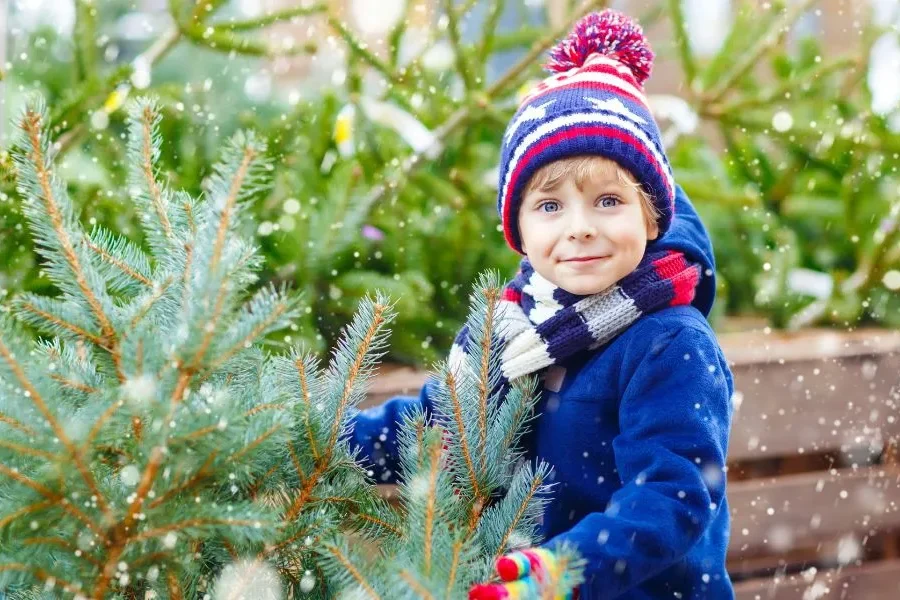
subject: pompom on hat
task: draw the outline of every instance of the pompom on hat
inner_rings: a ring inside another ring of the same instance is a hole
[[[542,167],[557,160],[586,155],[597,155],[613,160],[630,172],[651,197],[660,214],[657,224],[661,235],[668,229],[673,215],[675,192],[674,178],[662,144],[660,132],[643,92],[643,85],[651,73],[654,55],[639,25],[624,14],[609,9],[589,14],[576,23],[569,35],[551,49],[545,68],[553,74],[536,85],[526,94],[504,134],[501,151],[498,209],[507,243],[517,252],[522,253],[518,216],[523,190],[532,176]]]

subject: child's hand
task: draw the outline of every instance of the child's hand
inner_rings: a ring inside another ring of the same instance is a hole
[[[557,582],[560,574],[556,558],[552,551],[542,548],[530,548],[520,551],[516,551],[499,558],[496,563],[495,568],[502,582],[497,584],[479,584],[472,587],[469,593],[469,600],[537,600],[541,598],[546,585]],[[571,591],[565,595],[555,595],[553,600],[568,600],[573,597]]]

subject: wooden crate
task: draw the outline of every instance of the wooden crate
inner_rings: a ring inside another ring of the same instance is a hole
[[[738,600],[867,600],[900,598],[900,462],[896,458],[900,427],[900,332],[877,330],[846,332],[811,330],[792,334],[755,332],[720,334],[720,340],[735,377],[735,413],[729,446],[728,497],[733,522],[728,561]],[[405,367],[385,365],[372,386],[365,404],[377,404],[397,394],[417,394],[427,374]]]

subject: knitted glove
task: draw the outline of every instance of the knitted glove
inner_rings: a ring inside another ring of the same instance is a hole
[[[559,566],[553,552],[543,548],[530,548],[520,551],[516,551],[501,557],[497,560],[495,568],[502,582],[497,584],[479,584],[471,587],[468,600],[536,600],[542,597],[543,586],[549,581],[557,579]],[[553,600],[570,600],[574,597],[571,591],[565,595],[556,595]]]

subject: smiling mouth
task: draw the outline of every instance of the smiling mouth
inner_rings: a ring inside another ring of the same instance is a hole
[[[592,262],[602,260],[609,257],[597,256],[592,257],[583,257],[568,259],[562,262],[577,262],[581,263]]]

